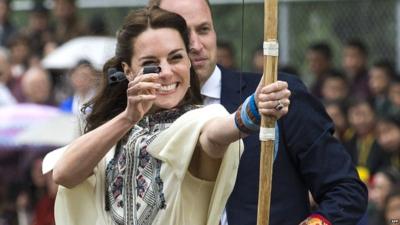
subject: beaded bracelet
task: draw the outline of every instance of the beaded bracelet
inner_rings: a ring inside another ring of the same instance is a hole
[[[244,101],[244,102],[237,110],[235,114],[235,124],[236,126],[241,132],[249,134],[258,131],[259,129],[261,117],[256,106],[254,94],[250,96]]]

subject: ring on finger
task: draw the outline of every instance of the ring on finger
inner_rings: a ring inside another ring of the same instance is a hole
[[[275,107],[274,106],[275,110],[279,111],[283,109],[284,107],[283,102],[282,104],[281,100],[278,100],[278,102],[276,106]]]

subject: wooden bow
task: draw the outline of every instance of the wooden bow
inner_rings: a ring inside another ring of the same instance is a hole
[[[258,204],[257,225],[269,225],[270,206],[271,198],[272,176],[274,153],[275,127],[276,118],[262,116],[261,120],[260,137],[261,144],[260,161],[259,193],[258,200]],[[277,38],[278,5],[278,0],[264,0],[264,55],[263,84],[264,86],[277,81],[278,59],[278,50],[279,50]]]

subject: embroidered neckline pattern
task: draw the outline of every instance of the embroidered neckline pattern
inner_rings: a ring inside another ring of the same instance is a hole
[[[186,105],[181,107],[168,110],[164,110],[144,117],[130,132],[126,143],[118,144],[114,158],[108,164],[106,170],[106,210],[110,211],[113,221],[119,225],[151,225],[160,210],[165,209],[167,205],[163,191],[163,182],[160,176],[160,172],[162,161],[155,158],[150,155],[147,150],[147,146],[156,138],[158,134],[169,127],[175,120],[188,111],[200,107],[192,105]]]

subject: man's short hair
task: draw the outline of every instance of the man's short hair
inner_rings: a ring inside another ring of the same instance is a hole
[[[162,0],[149,0],[148,6],[150,7],[155,6],[160,6]],[[205,0],[210,9],[211,9],[211,4],[210,6],[209,0]]]
[[[308,50],[320,53],[322,55],[327,59],[331,61],[333,56],[331,48],[328,43],[324,42],[317,42],[312,44],[308,47]]]
[[[368,50],[366,45],[362,40],[355,38],[354,38],[346,41],[345,46],[346,47],[354,48],[358,50],[363,56],[367,57],[368,55]]]

